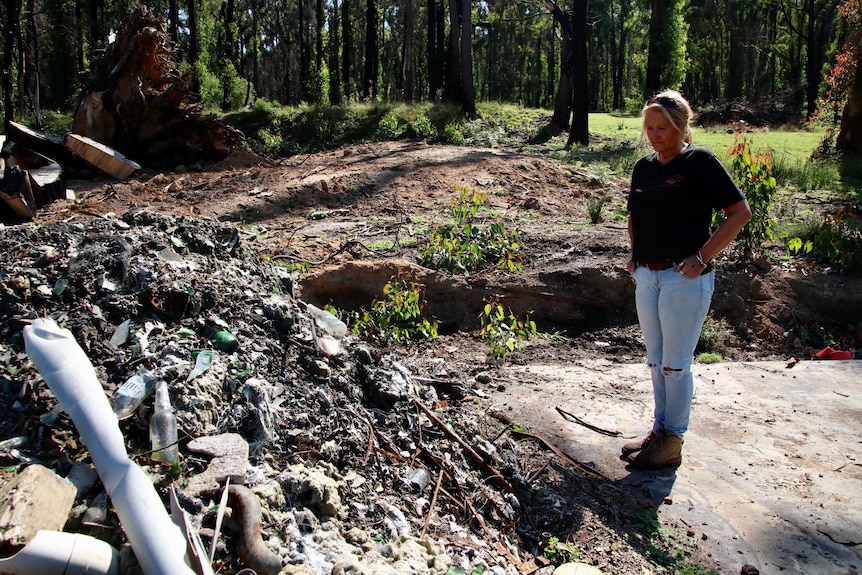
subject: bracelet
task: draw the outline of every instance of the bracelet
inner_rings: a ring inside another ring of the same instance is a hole
[[[699,263],[704,269],[707,267],[707,263],[704,262],[702,255],[701,250],[698,250],[695,255],[696,258]]]

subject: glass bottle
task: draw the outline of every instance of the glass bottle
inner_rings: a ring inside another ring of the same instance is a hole
[[[150,421],[150,437],[152,449],[151,459],[171,463],[178,463],[178,434],[176,414],[170,402],[167,384],[164,380],[159,380],[156,385],[154,411]]]

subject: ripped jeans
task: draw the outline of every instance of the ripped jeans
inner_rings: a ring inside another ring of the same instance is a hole
[[[635,298],[637,312],[646,347],[647,364],[650,368],[653,386],[655,406],[653,432],[662,428],[681,437],[688,428],[694,385],[692,370],[693,355],[710,305],[714,288],[715,272],[711,271],[696,278],[688,278],[670,268],[656,272],[639,265],[632,276],[636,283]]]

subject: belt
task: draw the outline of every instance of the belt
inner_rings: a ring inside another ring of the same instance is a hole
[[[660,271],[664,270],[669,269],[678,265],[670,261],[664,261],[666,262],[646,263],[642,263],[638,262],[638,264],[652,271]],[[706,267],[701,273],[701,275],[705,274],[712,271],[713,267],[712,262],[708,262]]]
[[[663,261],[665,262],[645,263],[638,263],[641,265],[652,271],[659,271],[668,269],[674,267],[676,264],[671,261]]]

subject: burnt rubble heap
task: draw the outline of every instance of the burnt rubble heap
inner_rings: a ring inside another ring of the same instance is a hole
[[[135,209],[119,218],[101,218],[85,223],[0,228],[0,346],[3,458],[8,476],[39,464],[74,481],[78,492],[64,528],[99,538],[122,550],[120,560],[135,565],[124,531],[92,470],[87,448],[26,355],[22,330],[38,317],[49,317],[71,331],[93,365],[107,397],[133,375],[145,372],[166,382],[179,424],[179,464],[152,460],[148,426],[154,407],[150,396],[130,416],[119,422],[130,457],[150,475],[166,505],[171,486],[208,549],[215,536],[213,567],[224,574],[251,567],[258,573],[341,573],[396,574],[466,572],[481,568],[493,573],[550,573],[537,546],[542,532],[572,510],[537,480],[529,486],[518,463],[520,444],[507,435],[501,421],[477,415],[451,371],[445,372],[450,385],[438,379],[443,367],[428,356],[381,354],[352,334],[339,341],[314,326],[307,305],[293,295],[293,278],[244,247],[243,234],[234,226],[206,219],[182,219]],[[233,518],[218,530],[218,504],[228,483]],[[558,491],[578,474],[560,469]],[[17,551],[6,540],[0,558]]]

